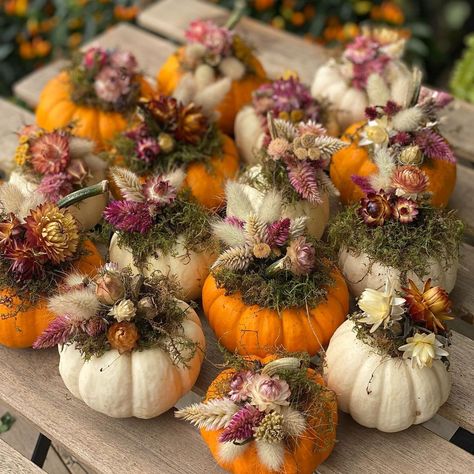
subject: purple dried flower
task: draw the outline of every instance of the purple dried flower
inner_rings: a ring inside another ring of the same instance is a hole
[[[402,146],[406,146],[412,143],[413,139],[409,132],[399,132],[390,138],[390,143],[393,144],[398,144]]]
[[[145,124],[143,124],[143,123],[139,125],[125,132],[124,131],[124,136],[134,141],[138,141],[143,138],[146,138],[150,137],[148,130]]]
[[[86,321],[84,327],[85,332],[91,337],[95,337],[102,333],[104,333],[107,327],[107,323],[101,318],[93,318]]]
[[[230,385],[229,397],[232,401],[237,402],[242,402],[248,399],[249,393],[250,385],[249,383],[251,379],[253,374],[249,370],[244,372],[239,372],[235,373],[231,380]]]
[[[64,316],[60,316],[53,320],[46,329],[35,341],[32,345],[33,349],[44,349],[49,348],[66,343],[73,333],[77,328],[77,324],[66,315]]]
[[[292,241],[287,248],[287,253],[286,255],[289,260],[289,268],[292,273],[296,275],[307,275],[314,269],[315,263],[315,248],[308,242],[304,236],[300,236]]]
[[[44,175],[38,187],[38,191],[46,197],[48,201],[56,202],[63,197],[67,195],[73,191],[73,186],[69,175],[65,173],[57,173],[59,174]]]
[[[351,179],[355,185],[356,184],[362,190],[364,194],[372,193],[376,192],[375,191],[372,186],[368,177],[357,175],[353,175],[352,174]]]
[[[139,232],[143,234],[147,232],[153,225],[153,220],[147,204],[142,202],[126,201],[111,201],[104,211],[104,218],[111,224],[119,230],[127,232]]]
[[[135,151],[138,158],[148,164],[149,164],[155,160],[160,151],[160,147],[156,139],[149,137],[144,138],[140,138],[136,144]]]
[[[316,175],[316,169],[313,162],[305,160],[295,160],[287,163],[288,176],[290,183],[297,193],[313,204],[320,204],[322,201],[319,191]]]
[[[267,231],[268,239],[267,243],[271,246],[277,246],[279,247],[284,245],[288,239],[289,235],[289,231],[291,222],[289,218],[285,218],[272,223],[273,224],[268,225]]]
[[[247,404],[235,414],[234,414],[226,428],[224,429],[219,438],[220,443],[224,442],[243,441],[253,437],[253,429],[258,426],[264,417],[265,414],[252,405]]]
[[[432,159],[437,159],[450,162],[451,163],[456,163],[456,159],[452,150],[446,140],[440,135],[430,129],[424,129],[417,133],[415,137],[415,142],[426,156]]]
[[[110,63],[113,67],[125,70],[124,72],[131,75],[134,74],[138,65],[137,61],[135,57],[131,52],[127,51],[119,50],[115,50],[110,56]]]
[[[177,191],[175,187],[170,184],[170,182],[164,179],[160,176],[155,176],[155,177],[148,179],[146,183],[143,186],[143,192],[145,196],[149,202],[160,207],[164,206],[173,202],[177,195]]]
[[[366,107],[365,111],[365,115],[368,120],[375,120],[378,116],[378,112],[376,108],[377,107],[369,106],[371,107]]]
[[[372,60],[376,58],[380,44],[367,36],[359,35],[350,43],[346,47],[344,54],[344,58],[355,64],[363,64]]]
[[[101,68],[107,62],[108,54],[106,50],[100,47],[95,46],[88,48],[84,54],[82,62],[85,67],[89,69],[96,67]]]
[[[432,106],[436,109],[441,109],[445,107],[451,103],[453,99],[453,96],[447,92],[434,90],[429,89],[422,85],[419,96],[418,104],[423,105],[431,102]]]
[[[401,107],[395,102],[391,100],[389,100],[383,108],[384,111],[387,116],[391,117],[397,113],[401,110]]]
[[[189,26],[185,33],[185,37],[188,43],[202,43],[210,53],[218,56],[221,55],[225,56],[230,52],[232,44],[233,33],[234,32],[224,27],[219,27],[213,21],[195,20],[189,24]]]
[[[227,216],[224,221],[229,224],[243,229],[244,227],[244,221],[240,219],[235,216]]]
[[[94,88],[98,98],[106,102],[115,103],[124,95],[130,91],[131,81],[131,77],[124,73],[119,69],[107,66],[100,71],[95,80],[94,84]]]

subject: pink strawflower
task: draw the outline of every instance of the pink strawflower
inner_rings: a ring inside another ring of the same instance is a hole
[[[320,204],[322,201],[319,191],[316,175],[316,170],[312,162],[305,160],[295,160],[287,163],[288,176],[290,183],[295,190],[302,198],[307,200],[313,204]]]
[[[98,98],[106,102],[115,103],[124,95],[129,93],[131,85],[131,78],[120,70],[109,66],[106,66],[100,71],[95,80],[94,84],[94,88]]]
[[[209,53],[218,56],[225,56],[229,54],[231,49],[232,43],[233,32],[224,27],[220,27],[211,21],[196,20],[191,22],[185,33],[185,37],[188,43],[199,43],[205,46]]]
[[[427,188],[429,184],[429,179],[422,169],[416,166],[410,165],[402,166],[396,169],[392,177],[392,184],[398,195],[403,194],[418,194],[424,192]]]
[[[418,100],[418,104],[423,105],[431,103],[434,108],[438,110],[443,108],[450,104],[453,100],[453,96],[446,92],[442,91],[432,90],[422,85],[420,92]]]
[[[33,349],[44,349],[54,347],[60,344],[63,344],[67,342],[77,328],[77,323],[66,315],[55,318],[46,329],[35,341],[32,345]]]
[[[286,139],[282,138],[276,138],[272,139],[268,146],[267,150],[268,154],[272,159],[276,160],[280,159],[284,157],[289,148],[289,143]]]
[[[269,246],[275,246],[279,247],[284,245],[287,241],[289,236],[289,231],[291,222],[289,218],[285,218],[272,223],[273,224],[268,225],[267,232],[268,237],[267,242]]]
[[[413,222],[419,213],[418,206],[416,202],[411,199],[401,197],[397,199],[392,208],[393,216],[394,218],[402,223],[409,223]]]
[[[41,174],[55,174],[64,171],[68,164],[70,158],[69,137],[63,133],[57,132],[48,132],[35,139],[31,147],[31,162],[35,171]]]
[[[145,163],[149,164],[154,161],[157,157],[160,151],[160,147],[156,139],[149,137],[141,138],[136,144],[135,151],[138,159],[145,162]]]
[[[254,406],[247,404],[235,414],[234,414],[226,428],[223,431],[219,437],[221,443],[225,442],[242,441],[252,438],[254,429],[259,425],[264,417],[264,413],[259,410]]]
[[[351,62],[355,64],[363,64],[368,62],[376,58],[380,45],[379,43],[368,37],[363,35],[358,35],[352,42],[347,45],[345,50],[343,56]]]
[[[297,127],[298,131],[298,135],[301,136],[305,134],[311,134],[320,136],[327,135],[327,129],[323,126],[313,120],[308,121],[299,123]]]
[[[358,211],[359,216],[364,220],[365,224],[371,227],[381,226],[389,219],[392,214],[392,210],[390,202],[390,196],[386,194],[381,189],[379,193],[368,193],[367,196],[361,199]]]
[[[111,224],[119,230],[126,232],[139,232],[143,234],[150,230],[153,225],[153,220],[150,214],[148,205],[142,202],[128,201],[122,200],[124,201],[114,201],[110,202],[104,211],[104,218]]]
[[[116,68],[124,69],[126,73],[130,75],[134,74],[138,65],[137,61],[134,55],[128,51],[116,50],[110,56],[110,65]]]
[[[84,54],[82,62],[86,68],[91,69],[96,67],[101,68],[106,64],[108,58],[108,54],[106,50],[100,47],[90,47]]]
[[[177,195],[177,191],[175,187],[171,185],[168,181],[164,179],[160,176],[156,176],[147,180],[147,181],[143,186],[143,192],[145,196],[149,202],[160,207],[164,206],[173,202]]]
[[[245,401],[248,399],[249,395],[250,382],[253,374],[249,371],[243,371],[235,373],[231,380],[230,385],[230,390],[228,395],[231,400],[237,403]]]
[[[432,159],[437,159],[450,162],[451,163],[456,163],[456,159],[452,150],[447,141],[440,135],[428,128],[416,133],[415,140],[415,144],[419,146],[424,155]]]
[[[45,175],[42,179],[38,187],[38,191],[46,197],[48,201],[56,202],[60,199],[72,192],[74,188],[69,175],[65,173],[57,173],[59,174]]]
[[[124,133],[125,136],[130,139],[134,141],[138,141],[141,139],[150,137],[149,131],[148,130],[145,124],[142,123],[137,126],[125,132]]]
[[[315,249],[311,244],[307,242],[305,236],[300,236],[292,241],[287,248],[287,254],[290,264],[289,268],[292,273],[296,275],[307,275],[314,269],[315,263]]]

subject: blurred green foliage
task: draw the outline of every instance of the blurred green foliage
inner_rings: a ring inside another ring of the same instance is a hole
[[[451,80],[450,86],[453,94],[459,98],[474,103],[474,33],[466,37],[466,48],[462,57],[456,64]]]

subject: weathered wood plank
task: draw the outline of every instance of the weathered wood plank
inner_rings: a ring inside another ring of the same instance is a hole
[[[449,202],[449,208],[456,209],[459,215],[466,223],[470,228],[466,229],[466,235],[474,241],[474,200],[472,197],[474,190],[474,168],[460,163],[458,163],[457,170],[457,182],[453,193]]]
[[[0,440],[0,472],[4,474],[37,474],[44,473],[44,471],[23,456],[1,439]]]
[[[199,435],[198,431],[188,424],[174,418],[172,410],[153,420],[125,419],[113,419],[95,412],[89,408],[81,401],[72,397],[64,385],[58,373],[58,350],[36,351],[30,350],[16,351],[0,347],[0,372],[2,376],[0,387],[0,398],[13,409],[19,411],[41,431],[53,440],[57,440],[87,468],[106,474],[115,474],[119,472],[170,473],[195,473],[198,465],[200,472],[221,472],[216,466]]]
[[[463,474],[474,470],[474,457],[456,446],[446,441],[420,426],[414,426],[404,431],[397,433],[385,433],[372,429],[365,428],[355,423],[346,415],[341,415],[337,437],[339,441],[329,459],[317,469],[320,474],[331,474],[338,473],[391,474],[410,473],[414,472],[430,474]]]
[[[153,85],[154,83],[154,77],[165,60],[175,49],[175,45],[168,41],[158,37],[132,25],[123,23],[115,26],[98,36],[88,44],[98,44],[107,48],[120,48],[129,50],[136,56],[138,63],[145,75],[150,77]],[[59,60],[48,65],[30,74],[16,83],[14,87],[15,94],[33,108],[36,106],[41,92],[46,83],[67,65],[67,61]]]
[[[329,52],[320,46],[311,43],[297,36],[269,27],[258,21],[248,18],[242,18],[236,29],[251,44],[256,48],[258,56],[261,60],[268,74],[272,77],[277,77],[287,69],[296,70],[304,82],[310,82],[317,67],[324,63],[329,56]],[[229,11],[221,7],[196,0],[180,0],[178,9],[174,0],[161,0],[143,11],[138,18],[138,23],[144,27],[180,42],[184,42],[184,31],[192,20],[199,19],[211,19],[219,23],[223,24],[229,15]]]

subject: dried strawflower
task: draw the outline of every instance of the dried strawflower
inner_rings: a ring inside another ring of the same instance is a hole
[[[168,180],[165,179],[161,176],[155,176],[147,180],[143,187],[143,192],[148,201],[159,207],[169,204],[175,200],[177,193],[176,187],[171,186]]]
[[[231,49],[234,32],[226,28],[217,26],[214,22],[207,20],[193,20],[190,24],[185,33],[185,37],[188,43],[198,43],[203,45],[209,53],[215,56],[224,56],[228,55]]]
[[[397,198],[392,207],[392,213],[394,218],[402,223],[410,223],[414,221],[419,214],[418,205],[416,202],[411,199],[400,197]]]
[[[120,98],[130,92],[131,84],[131,77],[120,70],[112,67],[106,66],[97,75],[94,84],[94,89],[98,98],[106,102],[113,103],[117,102]]]
[[[74,188],[69,176],[65,173],[59,173],[57,174],[45,175],[41,180],[37,190],[46,197],[48,201],[55,202],[72,192]]]
[[[429,184],[429,178],[421,169],[416,166],[410,165],[402,166],[396,169],[392,177],[392,184],[395,189],[396,196],[413,196],[425,192]]]
[[[24,229],[20,222],[14,213],[10,212],[5,216],[4,220],[0,222],[0,247],[3,247],[8,244],[11,240],[19,236],[23,233]]]
[[[107,332],[107,339],[112,349],[116,349],[121,354],[132,351],[136,347],[139,336],[138,330],[135,324],[127,321],[120,322],[116,322],[110,326]]]
[[[127,232],[139,232],[143,234],[149,231],[153,225],[153,219],[149,211],[148,205],[142,202],[126,201],[111,201],[108,205],[103,214],[105,219],[111,224],[119,230]]]
[[[42,273],[46,255],[45,253],[34,251],[27,242],[19,241],[14,240],[4,251],[4,257],[11,262],[9,270],[13,273],[15,279],[19,281],[31,279],[32,277],[40,275]]]
[[[135,147],[135,152],[138,159],[148,164],[152,163],[157,157],[160,151],[160,147],[156,139],[150,137],[146,137],[138,140]]]
[[[139,104],[140,108],[145,114],[150,116],[160,126],[169,130],[172,130],[177,127],[179,108],[178,102],[175,98],[163,95],[157,97],[152,99],[142,99]]]
[[[249,371],[242,371],[234,374],[230,382],[230,386],[229,397],[232,401],[237,402],[242,402],[247,400],[251,394],[249,390],[253,373]]]
[[[138,65],[137,61],[135,57],[131,52],[123,50],[114,50],[110,56],[110,63],[113,67],[124,70],[129,74],[134,73]]]
[[[450,354],[442,348],[442,343],[436,339],[436,337],[434,333],[427,334],[415,333],[413,337],[408,337],[405,345],[400,346],[398,349],[403,352],[403,359],[412,359],[412,366],[417,365],[420,369],[424,367],[431,367],[433,360],[441,359],[443,356],[446,357]]]
[[[132,300],[127,299],[123,299],[117,302],[116,302],[114,306],[110,309],[109,314],[115,318],[119,322],[125,321],[129,321],[135,317],[136,313],[136,308]]]
[[[230,421],[219,437],[219,442],[245,441],[246,440],[253,437],[254,428],[258,426],[262,419],[264,418],[265,414],[253,405],[247,404],[233,415]]]
[[[250,393],[251,403],[257,407],[261,412],[268,412],[272,410],[279,411],[282,406],[288,406],[289,404],[288,398],[290,397],[291,393],[288,383],[277,376],[270,377],[268,374],[255,374],[252,378],[251,382]]]
[[[291,241],[287,248],[287,252],[286,257],[288,261],[288,267],[291,272],[296,275],[307,275],[314,269],[315,263],[315,249],[311,244],[307,242],[305,236],[300,236]]]
[[[107,327],[107,323],[102,318],[94,317],[85,322],[84,325],[84,329],[87,334],[91,337],[96,337],[100,334],[104,333]]]
[[[386,195],[382,193],[369,193],[365,198],[361,199],[358,211],[359,214],[368,226],[379,226],[384,224],[387,219],[391,216],[392,211],[390,203]]]
[[[95,278],[94,282],[96,286],[95,291],[97,299],[103,304],[112,305],[122,298],[124,297],[125,289],[122,281],[118,273],[106,271]]]
[[[100,68],[105,65],[107,61],[108,55],[106,50],[100,47],[89,47],[84,54],[82,60],[83,65],[87,68],[92,69],[96,67]]]
[[[410,316],[415,322],[424,324],[428,329],[432,330],[436,333],[439,329],[443,331],[446,330],[444,321],[454,319],[451,315],[451,303],[448,294],[445,290],[438,286],[432,287],[430,278],[425,283],[422,291],[418,289],[412,280],[409,280],[409,288],[403,288],[408,307],[408,312]]]
[[[30,148],[31,156],[31,162],[35,171],[41,174],[55,174],[65,170],[69,162],[70,155],[69,148],[69,139],[66,135],[59,132],[49,132],[51,133],[46,133],[35,139]]]
[[[289,148],[289,143],[286,139],[277,137],[270,142],[267,149],[268,154],[271,158],[276,160],[280,159],[284,157]]]
[[[30,245],[41,248],[46,254],[50,260],[57,264],[65,261],[74,256],[79,244],[79,237],[77,221],[71,213],[65,209],[59,209],[55,204],[49,203],[45,203],[30,211],[30,215],[25,220],[27,229],[26,232],[26,238]]]
[[[176,132],[176,138],[185,142],[196,145],[200,142],[209,126],[208,120],[199,107],[192,103],[180,108],[178,115],[178,120]]]

